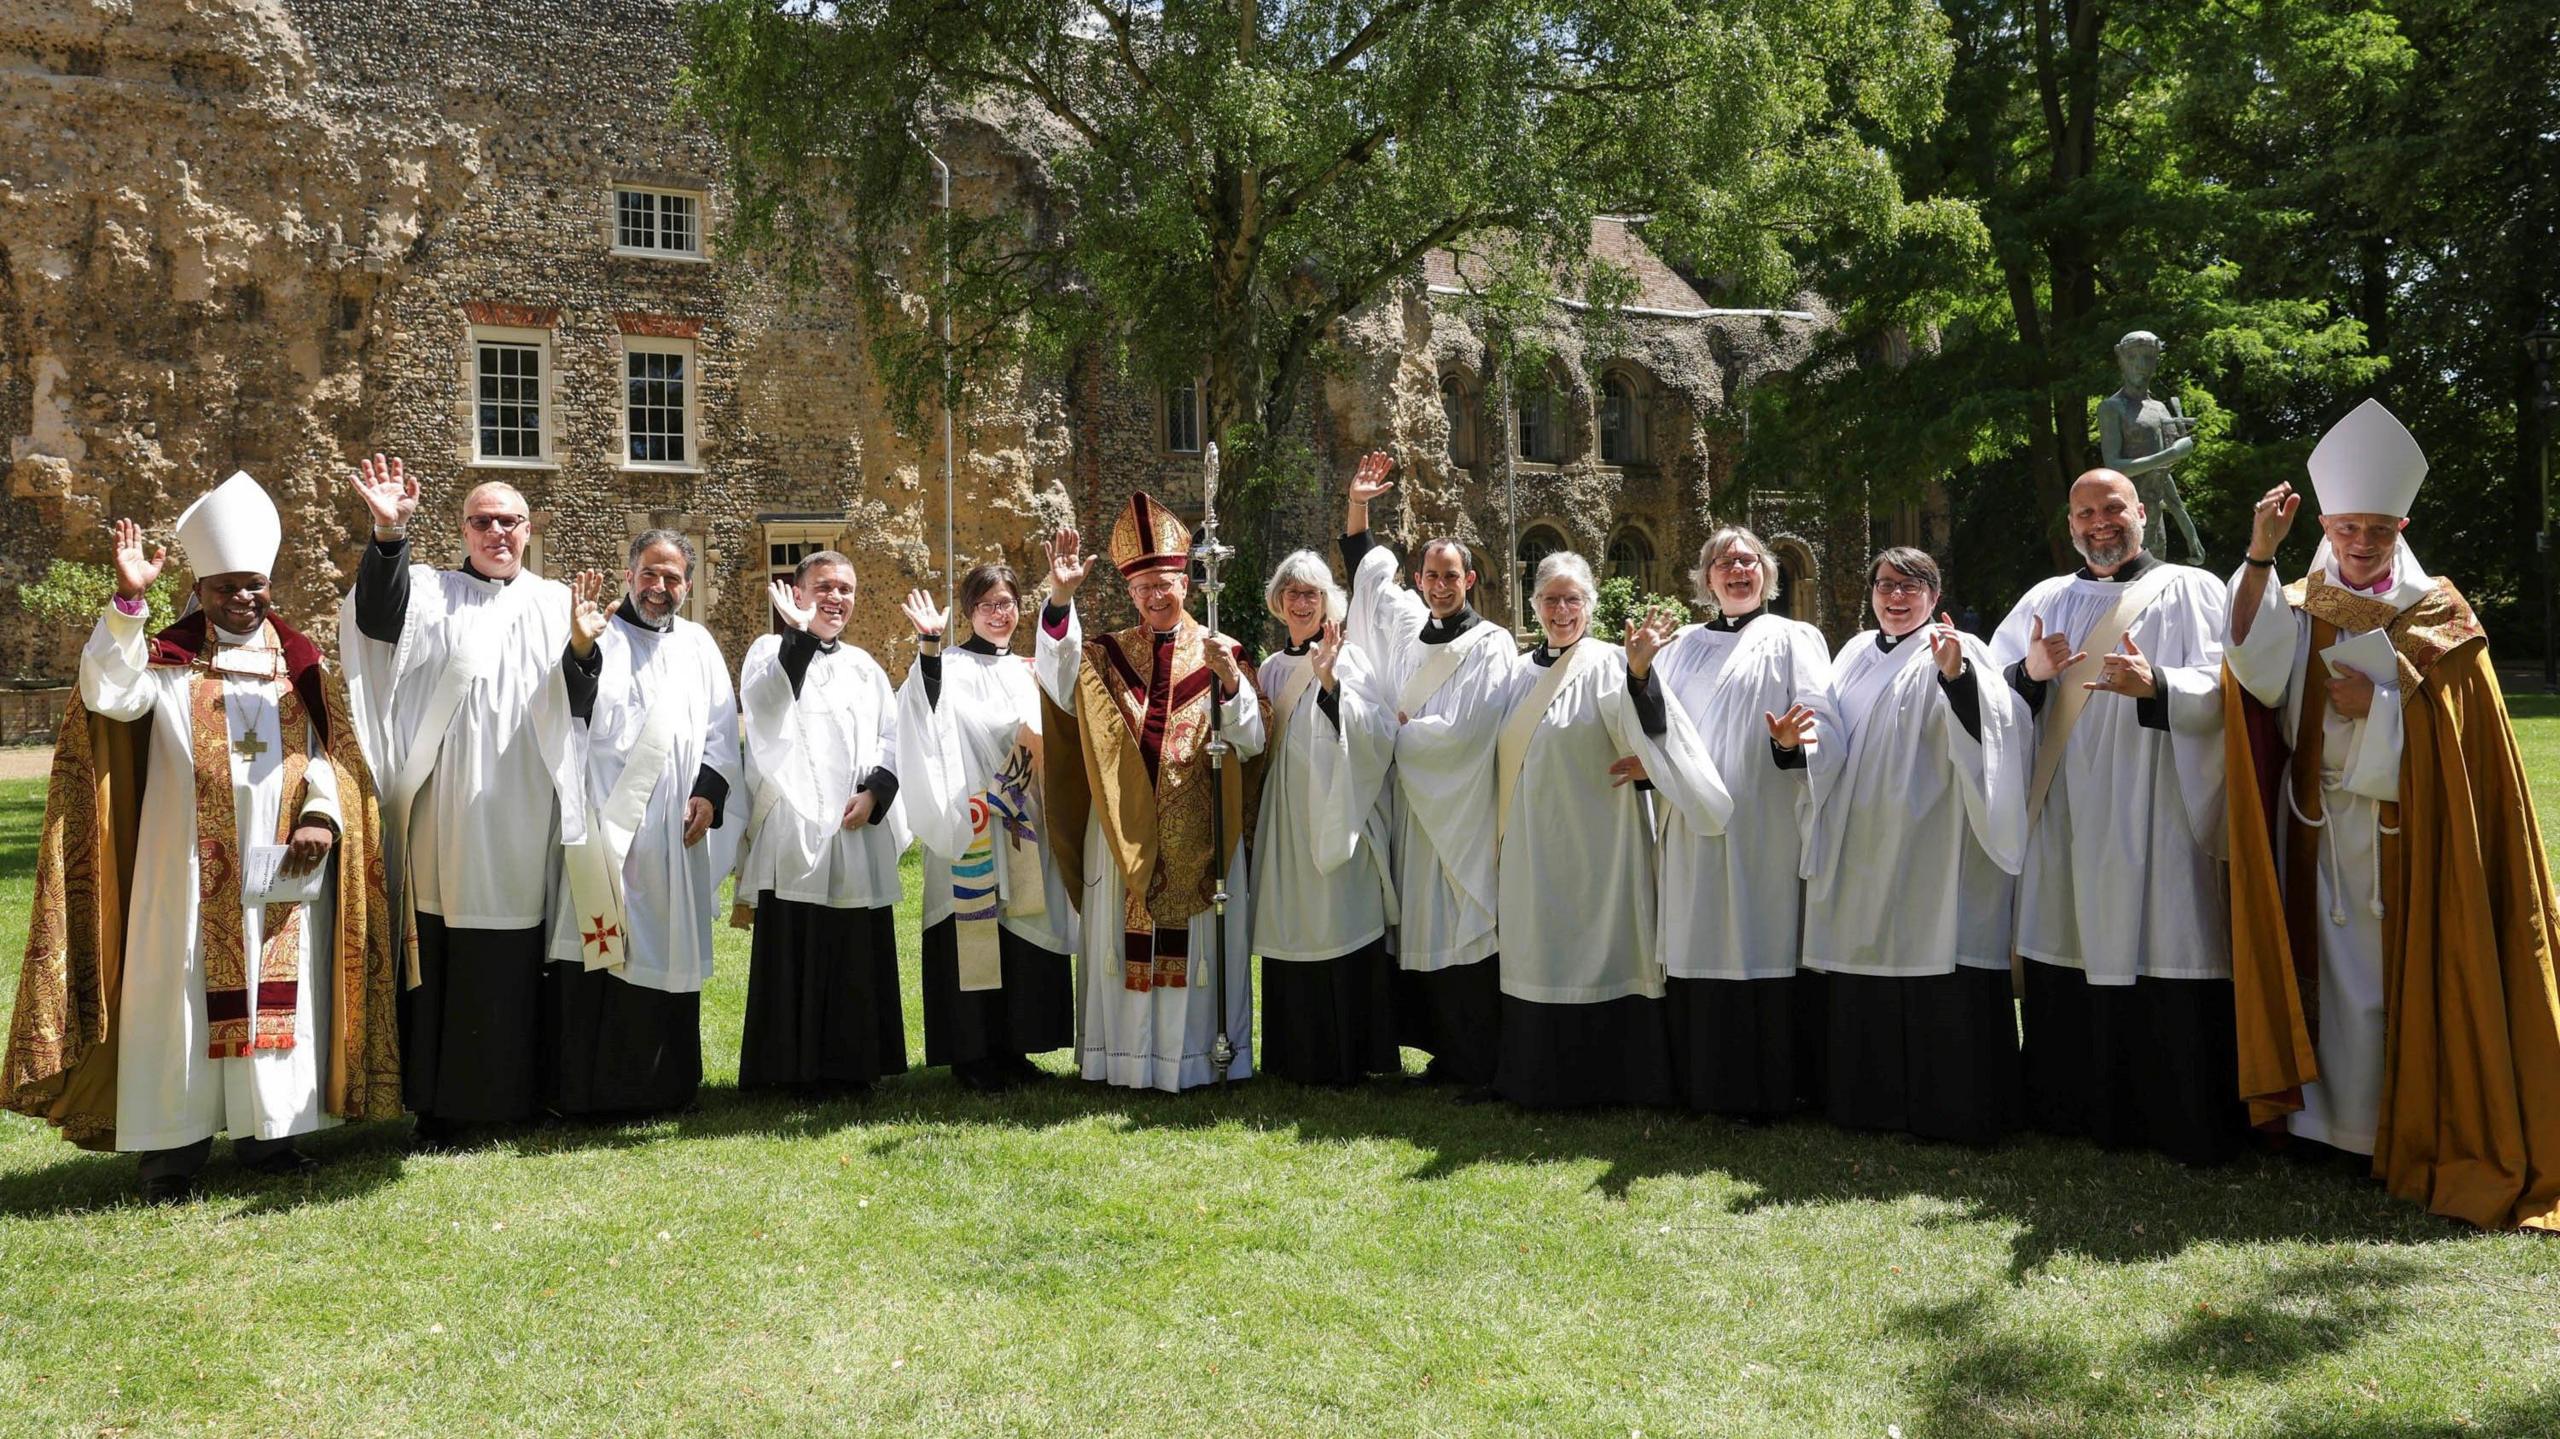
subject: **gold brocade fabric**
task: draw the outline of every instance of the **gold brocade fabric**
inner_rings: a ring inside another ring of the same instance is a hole
[[[1086,819],[1095,817],[1124,886],[1123,933],[1151,938],[1125,956],[1124,983],[1134,990],[1186,983],[1187,958],[1176,944],[1155,943],[1153,937],[1180,928],[1209,907],[1216,882],[1251,829],[1257,810],[1263,759],[1228,760],[1223,843],[1212,855],[1210,780],[1207,747],[1212,686],[1205,658],[1206,629],[1187,616],[1162,649],[1143,624],[1084,643],[1072,714],[1044,700],[1045,774],[1052,842],[1069,874],[1082,875]],[[1238,666],[1246,686],[1254,684],[1250,667]],[[1269,704],[1257,695],[1267,725]]]
[[[2397,806],[2386,806],[2381,858],[2385,1002],[2384,1083],[2373,1164],[2392,1193],[2480,1227],[2560,1229],[2560,981],[2554,981],[2554,942],[2560,923],[2534,809],[2478,620],[2448,581],[2395,617],[2379,606],[2403,668],[2403,744]],[[2300,1086],[2319,1077],[2299,969],[2315,962],[2288,926],[2277,857],[2297,841],[2275,778],[2288,766],[2276,728],[2226,668],[2223,682],[2232,869],[2233,956],[2242,1088],[2255,1122],[2272,1125],[2301,1105]],[[2287,591],[2324,629],[2373,629],[2377,603],[2327,585]]]
[[[296,902],[264,906],[263,941],[254,979],[248,971],[243,859],[238,850],[238,824],[224,678],[208,669],[190,678],[192,756],[195,772],[199,941],[207,1000],[210,1058],[244,1057],[254,1049],[290,1050],[297,1003],[302,906]],[[299,695],[287,685],[276,703],[282,774],[276,843],[286,842],[307,798],[306,716]]]

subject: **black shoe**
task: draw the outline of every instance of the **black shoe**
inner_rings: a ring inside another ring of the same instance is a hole
[[[310,1175],[321,1167],[320,1162],[295,1147],[287,1147],[270,1153],[242,1167],[256,1174],[277,1177],[298,1177]]]
[[[1028,1085],[1043,1082],[1051,1077],[1048,1072],[1026,1056],[1016,1055],[1004,1059],[999,1063],[1016,1084]]]
[[[459,1122],[422,1114],[417,1117],[408,1148],[415,1153],[451,1153],[467,1148],[468,1128]]]
[[[952,1069],[953,1077],[965,1088],[977,1093],[988,1094],[1000,1092],[1010,1087],[1009,1076],[994,1062],[981,1060],[953,1064]]]
[[[195,1187],[193,1177],[184,1175],[161,1175],[141,1180],[140,1197],[148,1204],[168,1206],[186,1203],[194,1197]]]
[[[1494,1102],[1500,1097],[1491,1085],[1477,1085],[1466,1088],[1453,1097],[1453,1103],[1462,1106],[1476,1106]]]

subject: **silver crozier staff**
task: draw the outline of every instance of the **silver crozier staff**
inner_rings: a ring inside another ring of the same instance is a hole
[[[1212,951],[1218,1031],[1210,1053],[1217,1083],[1223,1087],[1236,1052],[1228,1030],[1228,982],[1225,914],[1228,901],[1228,867],[1224,862],[1224,760],[1229,750],[1219,724],[1223,703],[1213,676],[1210,695],[1208,752],[1211,790],[1211,862],[1214,873]],[[1205,446],[1202,525],[1192,550],[1202,569],[1200,586],[1206,597],[1207,645],[1220,645],[1219,596],[1223,586],[1222,565],[1234,552],[1218,541],[1216,499],[1219,471],[1219,450],[1214,439]]]

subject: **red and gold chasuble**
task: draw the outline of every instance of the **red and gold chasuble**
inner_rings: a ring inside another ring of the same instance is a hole
[[[1206,628],[1187,615],[1175,630],[1158,635],[1142,625],[1087,640],[1082,647],[1073,714],[1042,698],[1047,732],[1044,767],[1054,843],[1068,875],[1082,876],[1087,816],[1095,816],[1123,883],[1124,986],[1134,992],[1188,984],[1188,921],[1210,907],[1213,890],[1254,822],[1263,763],[1261,756],[1226,764],[1223,845],[1211,856],[1211,790],[1208,748],[1214,675],[1205,662]],[[1246,687],[1254,685],[1251,669],[1238,665]],[[1257,698],[1268,724],[1268,703]]]

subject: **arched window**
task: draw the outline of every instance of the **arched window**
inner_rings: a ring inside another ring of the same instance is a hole
[[[1556,463],[1561,455],[1556,419],[1558,408],[1556,393],[1552,386],[1534,389],[1522,389],[1517,398],[1517,454],[1520,459],[1535,463]]]
[[[1534,524],[1522,531],[1518,545],[1513,596],[1526,596],[1538,563],[1549,554],[1568,548],[1568,542],[1563,533],[1550,524],[1542,522]]]
[[[1639,529],[1631,525],[1621,529],[1610,541],[1607,554],[1609,577],[1632,579],[1641,590],[1651,590],[1654,561],[1654,548],[1648,537]]]
[[[1818,603],[1811,582],[1810,555],[1800,543],[1792,540],[1780,540],[1771,545],[1779,566],[1779,592],[1770,605],[1772,611],[1784,617],[1812,623],[1819,623]]]
[[[1471,388],[1459,373],[1449,371],[1440,378],[1440,396],[1448,431],[1447,451],[1451,464],[1463,468],[1476,464],[1475,399]]]
[[[1646,459],[1643,407],[1639,387],[1624,374],[1612,373],[1602,379],[1599,404],[1599,438],[1602,462],[1620,465],[1640,463]]]

